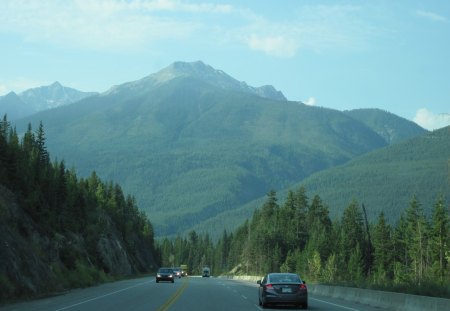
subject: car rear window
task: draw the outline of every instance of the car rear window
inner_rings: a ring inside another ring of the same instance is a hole
[[[287,283],[296,282],[296,283],[300,282],[300,280],[298,276],[294,275],[289,275],[285,274],[287,275],[274,275],[270,277],[270,282],[273,283]]]

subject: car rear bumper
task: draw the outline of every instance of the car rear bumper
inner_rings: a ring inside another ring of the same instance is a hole
[[[304,304],[308,302],[308,296],[306,295],[267,295],[263,297],[263,301],[264,303],[273,304],[296,304],[294,305],[300,304]]]
[[[168,277],[158,277],[157,276],[156,281],[168,281],[172,282],[174,280],[173,276],[172,278]]]

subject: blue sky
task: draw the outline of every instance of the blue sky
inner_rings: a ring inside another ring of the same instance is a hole
[[[202,0],[198,1],[170,0],[52,0],[0,0],[0,96],[12,91],[18,92],[58,81],[64,85],[84,91],[106,91],[111,86],[139,79],[163,68],[176,61],[201,61],[253,86],[270,84],[282,91],[289,100],[341,110],[364,108],[380,108],[416,122],[427,129],[436,129],[450,124],[450,0],[311,1],[295,0],[252,1]]]

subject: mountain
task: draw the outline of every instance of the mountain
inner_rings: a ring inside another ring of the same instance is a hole
[[[283,101],[287,100],[281,92],[276,90],[273,86],[269,85],[258,87],[253,87],[248,85],[244,82],[236,80],[221,70],[218,70],[200,61],[190,63],[182,62],[176,62],[156,73],[137,81],[127,83],[111,88],[106,94],[126,92],[143,93],[151,87],[156,87],[174,79],[189,77],[187,78],[198,80],[223,90],[233,91],[253,94],[264,98]]]
[[[48,150],[59,159],[65,159],[66,165],[77,167],[79,175],[86,176],[94,170],[104,179],[117,181],[126,192],[136,197],[139,206],[147,212],[159,236],[181,233],[224,212],[236,209],[263,196],[271,189],[283,189],[300,181],[314,173],[346,162],[358,156],[387,145],[386,140],[363,123],[339,111],[287,101],[282,94],[271,87],[255,88],[234,79],[222,72],[200,62],[190,63],[177,62],[158,72],[138,80],[113,87],[105,93],[83,99],[77,103],[38,113],[28,118],[17,121],[18,128],[24,130],[29,121],[36,127],[42,119],[45,128]],[[226,219],[222,219],[221,227],[214,228],[221,232],[226,224]]]
[[[409,138],[410,138],[424,134],[428,131],[420,127],[414,122],[407,120],[389,112],[378,109],[356,109],[348,111],[343,111],[348,115],[362,122],[386,140],[387,144],[393,144]]]
[[[55,82],[48,86],[43,86],[27,90],[17,95],[14,93],[10,93],[4,96],[0,97],[0,112],[3,114],[7,113],[9,121],[25,117],[34,113],[74,103],[82,99],[97,94],[92,92],[82,92],[75,89],[63,86],[59,82]]]
[[[6,95],[0,97],[0,110],[2,113],[2,117],[6,113],[9,120],[14,120],[22,117],[31,114],[29,108],[21,99],[15,92],[11,92]]]
[[[382,210],[388,219],[396,221],[415,195],[429,217],[433,208],[440,196],[448,203],[450,202],[450,126],[368,153],[356,158],[344,164],[313,175],[300,182],[310,193],[318,193],[333,209],[335,215],[339,215],[350,202],[354,198],[365,205],[370,218],[375,219]]]
[[[450,126],[388,146],[373,151],[357,157],[344,164],[315,173],[301,181],[284,189],[278,189],[277,196],[280,202],[284,202],[290,190],[295,191],[302,187],[306,189],[307,195],[311,198],[317,193],[329,208],[332,218],[341,217],[344,210],[354,199],[365,206],[370,221],[376,221],[380,212],[384,213],[386,218],[392,223],[396,222],[415,196],[429,218],[437,201],[440,197],[448,204],[450,200]],[[260,208],[268,197],[264,196],[232,210],[225,211],[192,228],[198,232],[207,232],[214,228],[222,226],[223,219],[227,219],[227,231],[230,232],[242,224],[242,219],[250,218],[256,208]],[[220,237],[221,232],[217,232],[215,237]]]

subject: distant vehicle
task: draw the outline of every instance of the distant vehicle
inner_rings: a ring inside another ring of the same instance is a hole
[[[270,305],[291,305],[300,306],[307,310],[308,306],[308,296],[306,282],[302,281],[299,275],[292,273],[270,273],[265,275],[262,280],[258,280],[257,282],[260,286],[258,292],[259,305],[265,308]]]
[[[202,277],[210,277],[210,268],[208,267],[203,267],[202,272]]]
[[[156,283],[158,283],[161,281],[168,281],[174,283],[174,271],[170,268],[160,268],[157,273],[156,278]]]
[[[179,278],[181,278],[181,268],[179,267],[175,267],[171,269],[173,270],[175,276]]]
[[[181,266],[180,264],[181,272],[181,276],[187,276],[188,274],[188,266],[186,264],[182,264]]]

